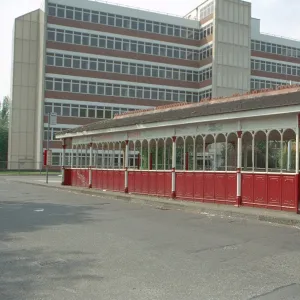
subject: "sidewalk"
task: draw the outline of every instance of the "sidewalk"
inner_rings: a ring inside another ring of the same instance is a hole
[[[142,195],[121,193],[95,189],[82,188],[78,187],[66,186],[61,186],[61,177],[57,176],[53,176],[49,177],[49,183],[45,184],[45,177],[41,176],[33,176],[35,177],[27,176],[10,176],[5,178],[5,180],[38,186],[58,189],[62,190],[90,195],[95,195],[101,197],[123,200],[130,202],[150,205],[163,210],[168,210],[173,209],[180,210],[192,213],[214,216],[218,215],[218,216],[253,219],[274,223],[288,225],[299,226],[300,230],[300,215],[291,212],[287,212],[247,207],[237,207],[229,205],[221,205],[217,204],[187,201],[183,201],[179,199],[174,200],[169,198],[164,198]]]

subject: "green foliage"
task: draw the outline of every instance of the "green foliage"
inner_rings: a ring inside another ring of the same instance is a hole
[[[3,101],[0,105],[0,161],[7,161],[8,147],[8,132],[9,112],[9,99],[8,97],[4,97]]]

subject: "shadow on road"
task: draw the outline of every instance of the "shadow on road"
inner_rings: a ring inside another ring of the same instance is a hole
[[[0,300],[41,299],[50,297],[54,290],[61,289],[62,295],[77,293],[75,287],[80,283],[89,282],[94,280],[100,281],[104,278],[93,270],[98,263],[91,254],[78,251],[52,251],[47,249],[39,244],[37,247],[31,244],[31,239],[27,240],[26,234],[22,237],[22,233],[27,233],[43,229],[47,227],[53,227],[53,231],[49,238],[58,237],[61,233],[58,226],[63,225],[82,224],[92,221],[91,211],[95,209],[99,210],[101,207],[86,206],[64,205],[40,202],[41,203],[16,201],[0,201]],[[65,238],[61,238],[62,244]],[[64,236],[68,236],[65,231]]]

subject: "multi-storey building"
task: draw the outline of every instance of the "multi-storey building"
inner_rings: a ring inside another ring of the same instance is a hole
[[[61,154],[60,144],[54,140],[55,132],[82,125],[101,119],[113,118],[115,114],[138,109],[178,102],[198,102],[205,98],[225,96],[257,89],[267,88],[298,81],[300,74],[300,43],[290,40],[260,33],[259,20],[251,18],[251,4],[240,0],[201,0],[198,7],[183,17],[178,17],[94,1],[66,0],[45,0],[44,8],[17,18],[15,22],[12,89],[12,99],[8,161],[10,169],[21,165],[27,168],[37,168],[41,166],[43,149],[46,147],[48,112],[56,112],[58,116],[58,124],[52,128],[50,134],[53,153],[53,164],[59,165]]]

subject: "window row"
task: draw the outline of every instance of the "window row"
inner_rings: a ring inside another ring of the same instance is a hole
[[[52,112],[55,112],[58,116],[71,117],[91,118],[104,119],[112,119],[115,115],[130,111],[134,111],[136,109],[128,108],[124,108],[107,106],[87,105],[80,104],[80,105],[76,104],[72,104],[50,103],[45,103],[44,113],[47,115]]]
[[[251,90],[272,89],[270,88],[274,89],[278,87],[278,86],[289,85],[290,85],[290,81],[288,81],[285,83],[277,81],[263,80],[255,79],[251,79]]]
[[[298,68],[298,66],[293,66],[280,63],[272,62],[268,62],[259,60],[251,59],[251,69],[253,70],[257,70],[269,72],[282,74],[287,75],[300,76],[300,64]]]
[[[212,34],[212,23],[200,29],[191,28],[147,20],[106,13],[107,12],[92,11],[87,9],[77,8],[49,3],[48,8],[48,14],[52,16],[86,22],[99,24],[147,32],[171,36],[179,37],[187,39],[200,40],[204,38],[208,35]],[[203,15],[212,13],[210,8],[199,13]]]
[[[252,40],[251,45],[251,49],[257,51],[265,52],[275,54],[291,57],[300,58],[300,48],[297,48],[280,45],[264,42],[260,41]]]
[[[85,81],[62,79],[57,79],[46,77],[46,90],[51,91],[68,92],[86,94],[110,96],[145,99],[169,101],[192,102],[198,102],[204,98],[211,98],[211,89],[205,91],[197,92],[191,92],[187,91],[157,88],[144,87],[127,85],[113,84],[98,82]]]
[[[158,78],[196,82],[201,82],[211,78],[212,76],[212,67],[198,71],[187,70],[174,68],[170,68],[158,66],[143,64],[132,63],[101,59],[68,55],[49,53],[47,53],[47,65],[60,67],[80,69],[103,72],[109,72],[128,75],[152,77]]]
[[[47,29],[48,35],[47,40],[59,42],[74,44],[88,46],[102,48],[115,50],[145,54],[159,56],[181,59],[198,61],[206,58],[212,56],[212,45],[205,46],[199,50],[194,49],[170,46],[159,44],[112,37],[94,34],[92,34],[49,28]]]
[[[198,13],[198,17],[196,18],[195,16],[195,19],[197,19],[201,20],[212,14],[213,14],[214,10],[214,2],[210,2],[210,3],[203,7],[201,7]],[[185,17],[188,19],[192,19],[192,15],[190,14],[189,14]],[[199,9],[199,8],[200,7],[196,8]],[[193,13],[195,11],[194,9]]]

